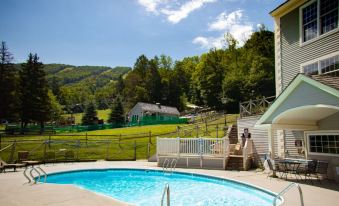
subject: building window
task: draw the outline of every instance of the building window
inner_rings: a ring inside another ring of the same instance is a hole
[[[335,54],[331,56],[317,60],[314,61],[310,63],[304,64],[302,67],[302,72],[308,75],[326,74],[328,75],[335,76],[339,76],[339,55],[337,51],[337,54]]]
[[[314,38],[317,36],[317,2],[315,2],[310,5],[306,7],[302,10],[303,16],[302,14],[303,24],[303,36],[304,36],[303,40],[304,42]]]
[[[339,134],[310,134],[309,136],[308,134],[309,144],[309,151],[312,153],[331,154],[339,154]]]
[[[320,20],[321,34],[323,34],[332,30],[338,27],[338,0],[321,0],[320,3]]]
[[[308,4],[300,9],[302,13],[301,15],[302,35],[302,41],[304,42],[308,41],[328,32],[338,28],[338,0],[316,0]]]

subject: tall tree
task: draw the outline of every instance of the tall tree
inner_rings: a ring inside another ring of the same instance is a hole
[[[27,123],[32,122],[38,122],[41,126],[41,130],[43,130],[45,122],[51,120],[51,104],[50,99],[48,93],[48,84],[46,78],[46,74],[43,68],[43,64],[39,60],[37,54],[29,53],[28,59],[26,63],[22,64],[22,69],[20,72],[20,87],[21,111],[21,116],[22,126],[26,127]]]
[[[0,124],[2,120],[13,121],[17,120],[18,116],[18,108],[17,81],[16,72],[14,67],[12,63],[13,59],[12,55],[9,51],[7,47],[5,42],[1,42],[0,51]]]
[[[123,90],[125,86],[124,84],[123,77],[122,75],[119,75],[118,79],[115,86],[116,87],[116,91],[118,94],[122,94]]]
[[[208,52],[198,65],[199,69],[199,78],[200,82],[199,83],[200,87],[201,95],[205,104],[213,108],[218,109],[222,106],[221,102],[222,88],[222,84],[224,75],[225,65],[223,64],[223,60],[225,57],[225,52],[222,50],[217,50],[215,49]]]
[[[96,124],[98,119],[97,116],[97,112],[95,106],[93,102],[91,102],[86,106],[85,110],[84,115],[82,118],[82,124],[85,125],[92,125]]]
[[[142,55],[138,57],[134,66],[133,71],[139,74],[142,79],[144,79],[146,74],[146,72],[148,68],[149,62],[148,58],[144,55]]]
[[[58,122],[56,121],[60,120],[61,116],[63,113],[62,107],[57,100],[57,98],[53,93],[51,90],[49,90],[48,95],[50,99],[51,105],[51,120],[55,122]]]
[[[114,101],[112,105],[110,116],[108,122],[113,124],[114,126],[119,127],[123,126],[124,122],[124,114],[122,102],[120,97],[117,97]]]
[[[148,101],[153,103],[160,102],[161,98],[161,78],[158,70],[158,66],[155,59],[154,61],[153,59],[149,61],[149,65],[146,73],[145,80],[145,87],[147,90],[149,94],[148,97],[149,97]]]

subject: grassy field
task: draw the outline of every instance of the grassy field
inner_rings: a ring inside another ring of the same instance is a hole
[[[32,159],[42,159],[50,154],[55,154],[57,159],[61,161],[64,159],[64,151],[69,150],[74,152],[76,159],[85,160],[89,160],[106,159],[111,160],[134,159],[145,159],[156,152],[156,137],[163,137],[221,137],[224,135],[225,117],[208,122],[207,126],[205,123],[193,124],[178,124],[142,126],[92,131],[79,133],[54,135],[10,136],[1,138],[1,148],[11,145],[15,139],[17,141],[15,147],[11,146],[0,153],[0,157],[6,160],[17,160],[17,151],[29,151]],[[227,115],[226,119],[229,125],[236,122],[237,115]]]
[[[97,110],[97,114],[99,119],[103,119],[106,122],[108,120],[110,113],[111,110],[109,109],[105,109],[107,110]],[[83,113],[76,113],[72,115],[76,118],[75,119],[75,124],[81,124]],[[72,114],[65,114],[61,116],[65,117],[70,117],[71,115]]]

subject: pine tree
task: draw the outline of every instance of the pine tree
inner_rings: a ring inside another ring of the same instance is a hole
[[[124,123],[124,115],[122,103],[120,97],[119,97],[115,99],[112,105],[111,112],[108,122],[113,124],[114,125],[118,127],[121,127]]]
[[[51,104],[50,99],[48,93],[48,84],[46,78],[46,74],[43,68],[43,64],[39,60],[37,54],[33,54],[29,53],[28,59],[26,63],[22,64],[22,69],[20,72],[20,85],[21,113],[20,115],[23,128],[26,127],[27,123],[34,122],[39,123],[41,127],[41,131],[43,131],[44,123],[51,119]]]
[[[85,110],[84,115],[82,118],[82,124],[85,125],[92,125],[96,124],[98,119],[97,116],[97,112],[95,106],[93,102],[91,102],[86,106]]]
[[[122,94],[125,86],[124,83],[122,75],[120,75],[118,79],[115,88],[116,86],[116,93],[118,94]]]
[[[5,42],[1,42],[0,51],[0,123],[5,120],[10,121],[14,121],[18,119],[18,105],[17,84],[17,78],[15,69],[12,63],[13,59],[12,54],[9,52]]]

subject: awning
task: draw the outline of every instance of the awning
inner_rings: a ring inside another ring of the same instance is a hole
[[[317,123],[321,120],[333,115],[339,111],[339,91],[335,88],[331,87],[302,74],[299,74],[282,93],[262,116],[257,123],[255,127],[264,127],[268,126],[274,129],[312,130],[316,130],[318,126]]]

